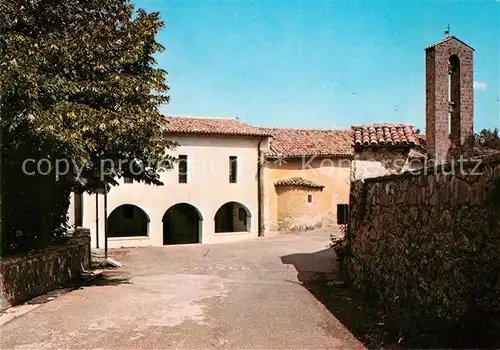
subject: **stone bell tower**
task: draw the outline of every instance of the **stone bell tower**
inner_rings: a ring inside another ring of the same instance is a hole
[[[452,35],[426,49],[426,141],[429,158],[441,163],[458,154],[467,154],[472,149],[473,125],[473,55],[474,49]]]

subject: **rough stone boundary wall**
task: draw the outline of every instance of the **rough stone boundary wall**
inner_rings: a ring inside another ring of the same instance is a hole
[[[420,175],[407,173],[357,181],[352,184],[350,196],[350,221],[346,239],[346,255],[344,267],[352,287],[367,297],[373,297],[395,318],[425,322],[438,319],[445,322],[459,322],[473,312],[485,313],[500,312],[500,154],[483,159],[479,167],[476,159],[454,163],[455,175],[450,174],[454,166],[422,169]]]
[[[60,285],[66,283],[71,279],[80,276],[83,269],[89,269],[91,265],[90,233],[89,229],[79,228],[65,245],[51,247],[39,252],[8,257],[0,260],[0,311],[12,306],[19,304],[39,295],[56,288]]]

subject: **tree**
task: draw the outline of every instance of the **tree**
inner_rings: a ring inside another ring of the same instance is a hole
[[[477,146],[490,149],[499,150],[500,150],[500,135],[499,130],[496,128],[492,130],[487,129],[483,129],[479,134],[476,134],[475,140]]]
[[[154,54],[164,49],[154,38],[163,25],[159,14],[136,10],[128,0],[26,0],[8,1],[0,0],[0,109],[2,141],[3,232],[8,231],[10,239],[6,244],[13,244],[13,237],[35,237],[34,241],[49,244],[46,238],[51,232],[64,230],[69,192],[96,191],[104,188],[104,184],[116,185],[118,177],[125,175],[150,184],[161,185],[158,174],[172,158],[167,154],[176,144],[164,139],[161,129],[162,117],[158,110],[159,104],[168,102],[166,72],[156,66]],[[34,175],[27,175],[23,165],[28,157],[38,161],[45,158],[44,174],[50,163],[52,170],[47,176],[35,171],[35,163],[30,163]],[[69,165],[67,175],[62,173],[65,165]],[[56,165],[60,168],[60,176],[54,173]]]

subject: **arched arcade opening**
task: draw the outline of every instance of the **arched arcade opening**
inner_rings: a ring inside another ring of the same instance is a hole
[[[150,220],[146,212],[137,206],[130,204],[124,204],[114,209],[108,216],[108,237],[132,237],[149,236],[149,224]]]
[[[215,222],[215,233],[232,232],[250,232],[250,222],[251,214],[247,207],[240,203],[236,202],[228,202],[220,207],[217,212],[214,218]]]
[[[165,213],[163,217],[163,244],[166,245],[177,244],[198,243],[200,242],[202,226],[202,217],[197,208],[187,203],[179,203],[169,208]]]

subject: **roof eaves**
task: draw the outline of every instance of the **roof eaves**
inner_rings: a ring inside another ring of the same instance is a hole
[[[322,158],[326,157],[347,158],[352,158],[354,154],[354,152],[346,153],[347,152],[333,153],[328,153],[306,154],[285,154],[272,152],[268,152],[264,155],[269,158],[277,158],[290,159],[294,158],[311,157],[317,157]]]
[[[321,184],[299,177],[291,177],[293,178],[282,179],[284,180],[279,180],[274,183],[275,186],[290,186],[316,188],[322,189],[326,187],[325,186]]]
[[[250,132],[233,132],[211,131],[205,131],[199,130],[193,131],[171,130],[164,130],[165,133],[172,134],[197,134],[210,135],[231,136],[245,136],[266,137],[271,137],[272,135],[255,132],[256,133]]]

